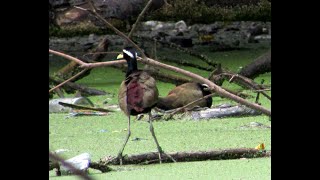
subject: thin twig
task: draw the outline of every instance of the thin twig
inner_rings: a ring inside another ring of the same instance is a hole
[[[49,49],[49,53],[57,55],[73,61],[81,65],[83,65],[88,64],[76,58],[66,54],[56,51]]]
[[[67,162],[63,159],[57,155],[49,151],[49,158],[53,159],[52,160],[60,162],[61,164],[69,169],[75,174],[81,177],[86,180],[93,180],[93,178],[88,176],[87,174],[80,170],[76,168],[71,164]]]
[[[80,72],[68,79],[54,87],[49,90],[49,93],[65,84],[66,83],[74,79],[82,74],[88,70],[90,68],[86,68],[84,69]]]
[[[49,53],[50,53],[63,57],[67,59],[75,62],[79,64],[80,66],[80,68],[92,68],[97,67],[108,66],[120,64],[124,64],[127,62],[124,60],[118,60],[105,62],[89,63],[84,62],[76,58],[69,55],[67,55],[63,53],[49,49]]]
[[[86,9],[81,7],[75,6],[74,7],[74,8],[86,11],[89,11]]]
[[[134,23],[132,28],[128,35],[128,38],[132,38],[131,37],[136,28],[138,23],[141,19],[142,17],[150,6],[151,6],[152,2],[152,0],[149,0],[149,1],[146,5],[142,11],[139,15],[135,23]]]
[[[111,112],[115,112],[116,111],[102,108],[90,107],[78,105],[72,104],[61,102],[57,103],[63,106],[70,107],[75,109],[90,110],[102,112],[107,112],[107,113]]]
[[[253,89],[250,91],[260,92],[267,91],[271,91],[270,87],[269,89],[261,89],[257,90]]]
[[[257,90],[261,89],[262,85],[256,84],[253,80],[238,74],[234,75],[236,74],[229,72],[222,71],[224,72],[214,76],[221,76],[225,78],[226,79],[230,77],[232,78],[233,76],[233,81],[237,81],[238,83],[236,84],[242,85],[246,87],[248,87],[252,89]],[[269,95],[262,91],[261,94],[263,95],[270,100],[271,100],[271,97]],[[211,78],[210,76],[209,79]]]
[[[98,54],[119,54],[122,52],[113,51],[109,51],[111,52],[102,52],[88,53],[84,54],[83,56],[91,55]]]
[[[154,58],[157,59],[158,59],[157,54],[157,41],[158,40],[154,39],[154,43],[153,47],[154,51],[153,49],[154,54]]]
[[[231,83],[234,78],[234,77],[238,77],[238,74],[235,74],[230,78],[229,83]]]
[[[89,4],[92,10],[93,11],[88,11],[91,13],[97,18],[104,22],[105,24],[117,34],[125,39],[137,49],[141,54],[143,58],[146,58],[146,56],[140,47],[137,45],[129,38],[123,33],[116,28],[106,20],[98,13],[96,8],[93,3],[92,0],[87,0],[87,1]]]
[[[173,48],[179,51],[189,54],[191,56],[198,58],[209,65],[213,67],[216,67],[218,64],[219,63],[213,62],[206,56],[197,52],[191,50],[187,48],[184,48],[177,44],[170,42],[169,42],[162,40],[157,40],[156,42],[159,44],[166,46],[171,49]],[[154,41],[155,38],[150,38],[138,36],[134,36],[137,38],[140,38],[141,40],[148,41]]]
[[[259,104],[258,101],[259,101],[259,97],[260,93],[265,93],[263,91],[261,92],[257,92],[257,94],[256,98],[255,103]],[[261,80],[261,86],[264,82],[264,79]]]

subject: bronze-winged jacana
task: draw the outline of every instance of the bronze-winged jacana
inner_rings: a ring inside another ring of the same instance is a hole
[[[176,87],[172,90],[170,91],[166,97],[159,97],[159,99],[156,107],[163,110],[169,110],[185,106],[189,103],[199,99],[211,93],[208,89],[208,85],[192,82],[188,83],[185,83]],[[190,108],[197,107],[195,106],[204,107],[208,107],[210,108],[212,104],[212,96],[197,102],[189,107]]]
[[[118,157],[120,161],[120,164],[122,164],[122,154],[128,140],[131,134],[130,125],[130,116],[144,113],[148,113],[149,117],[150,131],[157,146],[159,154],[159,159],[161,164],[161,155],[163,152],[159,144],[155,135],[153,126],[152,124],[151,109],[156,106],[158,99],[159,94],[157,88],[155,79],[146,72],[137,69],[137,60],[136,58],[137,54],[135,50],[131,47],[127,47],[123,49],[123,57],[127,62],[128,68],[125,76],[125,80],[121,83],[118,96],[118,100],[120,108],[128,117],[128,133],[126,137],[123,145],[118,153]]]

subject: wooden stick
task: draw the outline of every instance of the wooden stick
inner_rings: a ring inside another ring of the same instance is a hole
[[[104,22],[106,25],[120,36],[124,38],[125,39],[137,49],[141,54],[143,58],[146,58],[146,56],[142,50],[128,37],[123,33],[116,28],[106,20],[98,13],[96,8],[93,3],[92,0],[87,0],[87,1],[89,4],[92,10],[88,12],[92,13],[92,14],[97,18]]]
[[[87,94],[88,96],[103,95],[109,94],[111,93],[100,90],[95,89],[87,87],[84,85],[77,84],[73,82],[66,82],[63,86],[62,88],[66,90],[66,91],[75,90],[80,92],[81,94],[86,96]],[[58,79],[51,76],[49,76],[49,82],[52,82],[54,84],[59,84],[64,81]]]
[[[90,68],[86,68],[84,69],[83,70],[72,77],[66,80],[58,85],[54,87],[49,90],[49,93],[56,89],[60,87],[66,83],[76,78],[77,77],[82,74]]]
[[[69,107],[77,109],[82,109],[91,110],[103,112],[114,112],[116,111],[102,108],[90,107],[78,105],[72,104],[61,102],[57,103],[63,106]]]
[[[241,86],[247,88],[253,89],[254,90],[258,90],[264,87],[262,86],[264,85],[260,85],[256,83],[252,80],[248,78],[238,74],[236,74],[222,70],[223,71],[219,74],[215,74],[211,73],[210,77],[207,79],[211,79],[213,75],[219,78],[229,79]],[[271,99],[271,97],[269,95],[262,91],[261,94],[268,98],[270,101]],[[219,76],[221,77],[218,77]]]
[[[135,23],[134,23],[132,28],[128,35],[128,38],[132,38],[131,37],[137,26],[137,24],[141,19],[142,17],[150,6],[151,6],[152,2],[152,0],[149,0],[149,1],[146,5],[142,11],[139,15]]]

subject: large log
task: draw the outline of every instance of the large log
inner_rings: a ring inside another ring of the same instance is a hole
[[[250,64],[242,68],[238,74],[239,74],[248,78],[253,79],[260,75],[261,74],[268,72],[271,72],[271,50],[266,53],[260,56]]]
[[[166,153],[178,162],[203,161],[210,160],[220,160],[233,159],[246,158],[271,157],[271,151],[267,151],[250,148],[240,148],[238,149],[226,149],[222,150],[200,151],[182,152]],[[159,163],[159,156],[158,152],[149,152],[149,153],[133,155],[126,157],[124,157],[123,161],[123,165],[128,164],[148,164]],[[100,160],[99,164],[115,165],[119,165],[119,160],[116,158],[112,158],[108,157],[104,160]],[[162,163],[170,163],[173,161],[167,156],[163,154],[161,155]]]
[[[173,161],[167,155],[169,155],[178,162],[204,161],[209,160],[226,160],[231,159],[250,158],[271,157],[271,150],[269,151],[264,150],[264,146],[263,149],[255,148],[242,148],[228,149],[218,150],[202,151],[180,152],[176,152],[164,154],[161,155],[162,163],[170,163]],[[134,164],[150,164],[159,163],[159,156],[158,152],[148,152],[150,153],[139,154],[128,156],[123,157],[123,165]],[[107,165],[119,165],[119,159],[111,156],[107,156],[102,158],[97,162],[90,162],[89,167],[90,168],[96,169],[102,172],[108,172],[113,170]],[[60,165],[49,160],[49,171],[55,168],[59,169]],[[260,143],[259,147],[262,145]]]

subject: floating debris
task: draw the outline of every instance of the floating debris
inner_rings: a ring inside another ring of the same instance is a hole
[[[69,113],[68,117],[84,116],[104,116],[108,114],[107,112],[101,112],[93,111],[77,110],[72,111],[74,112]]]
[[[59,154],[70,151],[67,149],[58,149],[54,151],[54,153]]]
[[[89,166],[91,160],[90,155],[89,153],[83,153],[79,155],[74,157],[67,160],[65,161],[73,165],[75,168],[85,172],[88,170]],[[71,173],[69,168],[64,166],[60,163],[60,168],[61,174],[66,175]]]
[[[271,128],[271,126],[265,125],[261,123],[257,122],[250,122],[250,124],[248,125],[240,126],[240,128],[262,128],[266,129],[267,128]]]
[[[108,130],[104,129],[99,130],[100,133],[108,132]]]
[[[148,139],[136,137],[131,140],[133,141],[137,141],[146,140]]]
[[[84,97],[77,97],[75,98],[63,98],[53,99],[49,101],[49,113],[64,113],[71,112],[72,110],[72,108],[63,106],[58,103],[60,102],[67,103],[77,105],[82,105],[94,107],[94,105],[88,98]]]

